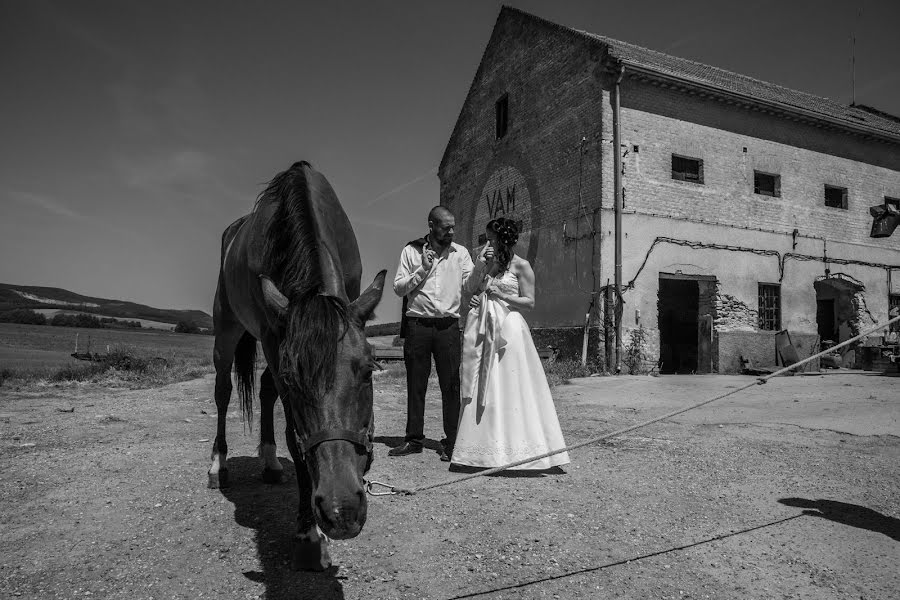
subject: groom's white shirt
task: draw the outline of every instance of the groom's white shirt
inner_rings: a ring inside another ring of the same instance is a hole
[[[481,270],[476,270],[468,251],[462,246],[453,242],[435,259],[430,271],[426,271],[423,265],[421,249],[410,244],[403,248],[393,286],[395,292],[399,297],[408,296],[406,316],[435,318],[444,317],[459,317],[463,290],[480,281]]]

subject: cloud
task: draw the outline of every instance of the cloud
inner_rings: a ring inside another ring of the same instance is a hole
[[[422,227],[409,227],[398,224],[396,221],[388,221],[374,218],[354,216],[350,218],[351,222],[354,227],[361,226],[373,227],[381,229],[406,233],[419,233]]]
[[[155,81],[147,70],[134,67],[121,79],[106,86],[115,108],[120,128],[125,135],[138,141],[151,140],[189,139],[209,132],[214,129],[208,97],[197,79],[196,71],[202,69],[197,65],[193,70],[188,64],[173,65],[173,71],[164,81]]]
[[[6,190],[5,195],[17,203],[39,209],[53,216],[77,223],[83,227],[87,225],[96,226],[105,231],[117,232],[125,237],[144,237],[141,232],[106,221],[98,219],[97,217],[84,214],[66,206],[65,202],[46,195],[27,191],[15,190]]]
[[[436,174],[438,170],[438,167],[433,167],[426,172],[413,179],[402,184],[389,191],[384,193],[369,202],[364,206],[369,207],[403,190],[427,178]]]
[[[7,196],[19,203],[38,208],[44,211],[54,215],[77,221],[84,221],[89,218],[69,208],[62,203],[48,196],[24,191],[7,191]]]
[[[239,205],[243,203],[249,207],[253,200],[227,184],[227,168],[214,155],[195,148],[174,148],[115,157],[114,166],[123,185],[157,201],[172,201],[183,207],[185,201],[193,202],[195,206],[208,211],[216,209],[224,199]],[[135,199],[142,201],[147,198]]]
[[[124,57],[124,49],[110,43],[95,31],[91,29],[82,21],[64,10],[60,4],[50,3],[34,3],[41,8],[44,15],[68,35],[88,47],[117,62],[122,62]]]

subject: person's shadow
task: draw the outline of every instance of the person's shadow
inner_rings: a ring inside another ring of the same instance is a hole
[[[260,460],[254,456],[229,457],[230,487],[220,489],[223,496],[234,504],[235,520],[237,524],[254,530],[258,557],[263,571],[245,571],[244,576],[251,580],[265,585],[265,593],[263,597],[267,600],[344,600],[342,584],[336,574],[339,567],[333,566],[321,573],[291,570],[291,553],[293,534],[296,529],[298,494],[294,465],[290,460],[279,457],[283,470],[283,483],[272,485],[262,482]]]
[[[805,509],[802,514],[822,518],[846,525],[868,530],[886,535],[896,541],[900,541],[900,519],[895,518],[861,506],[832,500],[819,499],[815,500],[792,497],[777,500],[783,505]]]

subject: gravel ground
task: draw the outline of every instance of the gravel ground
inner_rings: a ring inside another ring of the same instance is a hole
[[[244,429],[233,401],[229,417],[231,489],[206,489],[207,460],[215,427],[212,377],[146,390],[120,390],[83,385],[0,390],[0,598],[318,598],[331,599],[578,598],[893,599],[900,584],[900,378],[848,374],[778,378],[692,412],[571,453],[572,463],[556,474],[482,477],[413,496],[370,497],[368,524],[357,539],[332,543],[335,566],[323,574],[292,573],[287,561],[297,502],[292,466],[283,444],[279,449],[289,480],[285,485],[264,485],[255,454],[258,433]],[[587,378],[553,390],[567,442],[576,443],[744,385],[750,378],[717,376]],[[387,449],[401,440],[406,419],[403,374],[389,370],[376,378],[376,459],[369,478],[409,488],[456,477],[434,452],[389,459]],[[440,408],[434,381],[430,387],[426,429],[431,440],[440,439]]]

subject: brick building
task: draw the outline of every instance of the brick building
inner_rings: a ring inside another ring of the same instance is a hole
[[[775,333],[787,329],[800,356],[808,356],[825,339],[840,342],[887,318],[889,307],[900,302],[900,234],[873,238],[872,206],[900,205],[900,119],[864,106],[850,106],[608,38],[560,26],[510,7],[502,8],[439,166],[441,203],[457,214],[457,241],[474,249],[488,219],[505,215],[522,222],[518,252],[530,260],[536,273],[536,309],[527,317],[538,345],[555,344],[568,356],[580,356],[586,342],[590,358],[614,368],[637,327],[644,329],[651,363],[661,359],[663,372],[738,372],[741,356],[763,365],[775,364]],[[620,262],[621,303],[616,303],[616,262]],[[616,190],[621,190],[621,209],[616,211]],[[617,220],[621,255],[617,261]]]

